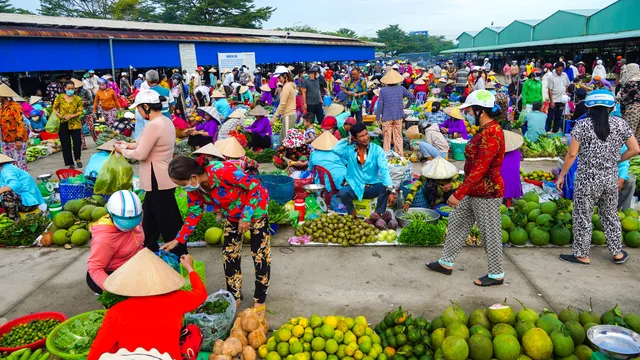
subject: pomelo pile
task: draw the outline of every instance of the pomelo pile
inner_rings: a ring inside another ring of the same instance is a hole
[[[529,243],[536,246],[554,245],[559,246],[567,245],[574,239],[572,230],[573,222],[572,214],[573,204],[571,200],[559,199],[555,201],[541,202],[537,194],[532,191],[527,193],[520,199],[516,200],[511,208],[501,205],[501,211],[502,239],[503,243],[509,243],[519,246]],[[622,237],[626,245],[630,247],[640,247],[640,224],[637,211],[633,209],[626,209],[618,213],[623,233]],[[606,241],[601,220],[596,208],[592,217],[592,245],[604,245]]]
[[[85,199],[72,200],[65,203],[63,210],[53,218],[53,223],[48,231],[52,233],[52,244],[60,246],[70,244],[74,246],[82,246],[87,244],[91,238],[91,234],[89,231],[89,224],[100,219],[108,213],[104,206],[106,202],[102,196],[94,195],[93,197]]]
[[[432,358],[433,352],[431,351],[432,343],[429,333],[431,326],[423,317],[417,317],[414,319],[412,315],[408,314],[400,307],[394,311],[387,313],[381,322],[374,329],[381,338],[381,344],[387,357],[393,360],[417,359],[422,360],[428,360]]]
[[[273,333],[266,344],[258,348],[258,355],[267,360],[389,360],[381,345],[381,338],[368,326],[366,318],[359,316],[354,319],[341,316],[327,316],[322,318],[317,315],[313,315],[308,319],[303,317],[293,318]]]

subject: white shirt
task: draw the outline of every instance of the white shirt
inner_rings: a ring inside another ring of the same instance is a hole
[[[490,71],[492,66],[490,62],[485,62],[483,66],[485,67],[485,69],[487,72]]]
[[[89,88],[85,87],[86,90],[90,91],[95,95],[98,89],[99,89],[98,78],[98,77],[94,75],[89,77],[87,83],[84,83],[89,85]]]
[[[548,94],[549,86],[549,78],[551,77],[552,71],[547,71],[542,78],[542,87],[543,99],[545,102],[549,100],[549,92]]]
[[[210,98],[209,91],[210,93],[210,88],[206,86],[199,86],[194,89],[194,94],[198,92],[201,92],[205,97],[206,102],[205,106],[208,106],[210,102]]]
[[[559,75],[554,71],[552,71],[552,75],[548,78],[548,82],[547,86],[552,92],[553,102],[562,102],[562,96],[566,94],[566,89],[570,83],[567,75],[563,71],[561,75]]]
[[[231,71],[231,73],[227,74],[223,82],[223,85],[226,86],[230,86],[234,81],[234,75]]]
[[[150,87],[146,80],[141,84],[140,88],[141,92],[143,90],[148,90]]]
[[[440,66],[436,65],[435,65],[433,69],[434,75],[434,77],[438,79],[442,77],[442,70]]]

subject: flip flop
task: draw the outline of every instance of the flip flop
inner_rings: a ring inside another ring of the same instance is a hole
[[[627,252],[623,250],[622,251],[623,257],[620,259],[615,259],[614,257],[614,263],[617,264],[623,264],[627,260],[629,256]]]
[[[448,269],[444,267],[437,261],[429,263],[425,264],[430,270],[441,273],[445,275],[451,275],[452,273],[452,269]]]
[[[580,260],[572,254],[569,255],[561,254],[559,257],[561,260],[570,263],[584,265],[589,265],[591,264]]]
[[[486,275],[482,277],[477,280],[480,280],[480,284],[477,284],[474,280],[474,285],[482,287],[486,287],[498,285],[503,285],[504,281],[504,277],[503,279],[493,279],[488,277],[490,276]]]

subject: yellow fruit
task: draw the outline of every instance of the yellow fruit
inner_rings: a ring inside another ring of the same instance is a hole
[[[309,352],[313,349],[311,349],[311,344],[309,342],[305,342],[304,344],[303,342],[303,348],[304,352]]]
[[[307,355],[306,357],[305,353],[297,353],[293,356],[293,360],[307,360]]]
[[[268,360],[281,360],[281,356],[276,352],[274,351],[272,351],[268,353],[265,359]]]
[[[372,336],[374,333],[373,329],[372,329],[369,327],[367,327],[365,331],[365,334],[369,336]]]
[[[292,344],[300,341],[299,340],[297,337],[291,337],[288,341],[289,344]]]
[[[294,326],[298,324],[298,318],[291,318],[289,322],[290,324],[294,325]]]
[[[368,323],[365,317],[363,316],[359,316],[354,319],[355,324],[359,324],[368,325]]]
[[[307,343],[310,343],[313,339],[314,338],[313,333],[308,333],[304,332],[306,333],[303,336],[303,341]]]
[[[339,321],[336,329],[342,332],[342,333],[346,333],[350,329],[346,321],[344,320],[340,320],[342,321]]]
[[[374,333],[374,334],[371,335],[371,337],[373,344],[381,344],[381,339],[379,335]]]
[[[356,323],[356,326],[355,324],[352,330],[355,335],[355,336],[360,337],[365,335],[366,333],[367,326],[362,324]]]
[[[290,345],[290,353],[294,355],[299,353],[303,352],[303,344],[299,342],[296,342]]]
[[[358,342],[358,346],[359,345],[364,342],[367,342],[372,343],[372,342],[371,338],[367,335],[366,335],[359,338],[357,344]]]
[[[354,355],[354,359],[358,360],[362,360],[362,359],[364,356],[364,354],[359,350],[357,350]]]
[[[299,338],[300,337],[304,335],[305,331],[304,327],[300,325],[295,325],[292,331],[292,335]]]
[[[372,346],[372,350],[377,350],[375,351],[379,354],[383,353],[383,349],[381,345],[379,344],[374,343]]]
[[[258,352],[259,357],[263,359],[267,357],[269,351],[268,350],[266,345],[263,345],[259,347]]]
[[[325,346],[325,341],[324,339],[320,337],[315,337],[311,343],[311,346],[313,350],[318,351],[323,350]]]
[[[327,325],[331,326],[334,330],[336,329],[338,324],[338,320],[336,316],[327,316],[324,320],[324,324]]]
[[[327,358],[327,354],[323,351],[317,351],[313,353],[312,359],[315,360],[326,360]]]
[[[287,342],[291,337],[291,330],[285,327],[284,327],[278,330],[278,338],[279,342]]]
[[[335,330],[334,332],[333,339],[339,343],[343,343],[342,342],[344,338],[344,334],[343,332],[339,330]]]
[[[314,329],[320,327],[323,323],[322,319],[317,315],[312,315],[310,319],[310,327]]]
[[[352,318],[348,317],[343,320],[346,322],[349,329],[352,329],[355,324],[354,320]]]
[[[277,342],[274,337],[271,337],[267,342],[266,346],[268,351],[275,351],[277,344]]]
[[[379,352],[373,348],[372,348],[368,354],[368,356],[374,359],[379,355]]]
[[[300,317],[298,321],[298,325],[302,326],[303,328],[307,328],[309,325],[309,320],[307,318],[301,317]]]
[[[344,335],[344,343],[346,344],[355,343],[357,342],[357,338],[355,334],[353,332],[349,331]]]

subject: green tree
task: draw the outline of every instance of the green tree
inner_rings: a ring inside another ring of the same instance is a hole
[[[341,28],[336,31],[336,32],[330,34],[334,35],[349,38],[358,38],[358,37],[357,33],[353,30],[348,28]]]
[[[376,41],[387,45],[381,50],[385,53],[394,56],[404,51],[406,47],[408,40],[408,34],[398,27],[400,26],[396,24],[394,25],[390,25],[386,28],[376,31],[377,36]]]
[[[9,1],[10,0],[0,0],[0,13],[7,13],[28,14],[33,14],[33,13],[27,10],[21,8],[17,8],[13,7]]]
[[[253,0],[192,0],[187,3],[183,0],[160,0],[160,19],[170,23],[176,23],[230,27],[253,28],[261,28],[263,23],[268,20],[276,9],[272,7],[255,7]]]
[[[280,27],[273,29],[276,30],[280,31],[299,32],[316,33],[320,33],[320,31],[306,24],[304,25],[289,27]]]

